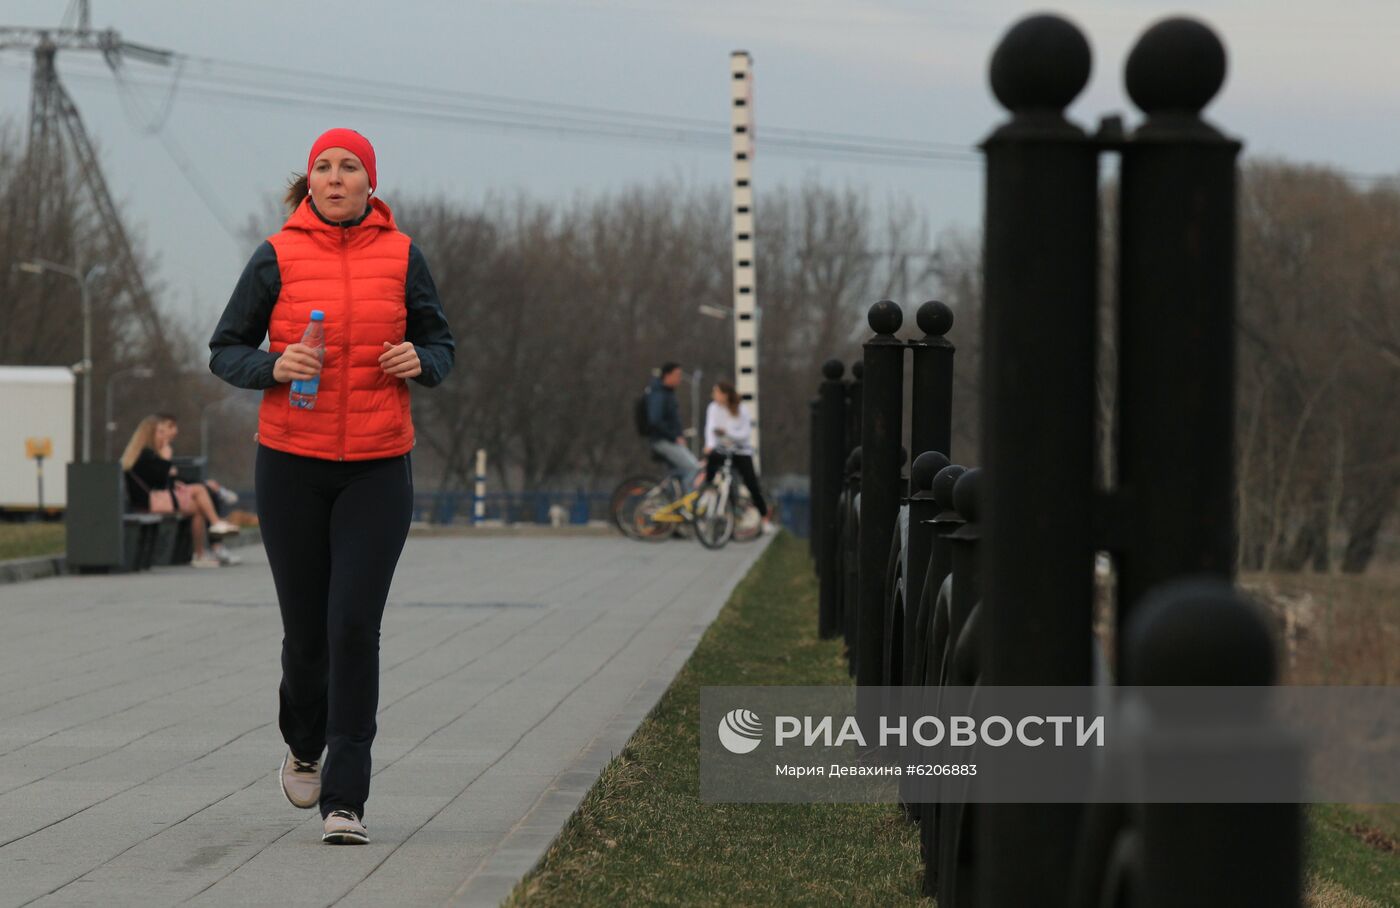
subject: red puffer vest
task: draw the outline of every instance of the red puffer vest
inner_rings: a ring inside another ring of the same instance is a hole
[[[268,329],[270,352],[278,353],[302,339],[313,309],[324,310],[325,356],[315,407],[309,410],[290,407],[288,382],[265,390],[259,417],[259,441],[270,448],[312,458],[353,461],[404,455],[413,447],[414,437],[407,381],[384,374],[378,362],[385,341],[397,344],[404,342],[406,322],[405,285],[411,239],[398,231],[388,206],[373,198],[369,215],[358,225],[343,229],[323,222],[304,200],[279,232],[268,239],[276,251],[282,287],[272,311]]]

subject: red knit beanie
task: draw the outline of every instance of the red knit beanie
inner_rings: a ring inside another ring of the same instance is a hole
[[[377,188],[377,177],[375,152],[368,139],[356,131],[345,128],[335,128],[326,131],[315,141],[308,156],[307,173],[309,174],[318,156],[324,151],[330,148],[344,148],[357,156],[365,167],[371,189]]]

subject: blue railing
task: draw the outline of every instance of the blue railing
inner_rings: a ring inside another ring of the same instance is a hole
[[[485,520],[510,524],[521,523],[548,524],[552,523],[550,510],[557,506],[565,511],[564,523],[582,525],[594,520],[607,520],[610,493],[578,491],[544,491],[509,493],[503,492],[487,493],[483,498]],[[443,525],[472,522],[475,499],[472,493],[467,491],[416,492],[413,521]]]
[[[564,523],[571,525],[582,525],[595,521],[608,521],[609,492],[566,491],[558,490],[513,493],[495,492],[484,495],[485,520],[510,524],[551,524],[550,508],[556,505],[565,510]],[[475,497],[468,491],[420,491],[415,494],[412,521],[437,525],[471,524]],[[809,529],[809,495],[805,492],[786,491],[775,495],[776,519],[781,525],[797,535],[806,537]],[[256,510],[252,490],[240,491],[239,508]]]

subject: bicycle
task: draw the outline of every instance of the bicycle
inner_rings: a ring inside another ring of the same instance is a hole
[[[644,496],[663,482],[650,475],[634,475],[623,479],[615,488],[610,498],[609,515],[612,522],[625,537],[637,538],[633,523],[635,508]]]
[[[630,523],[630,536],[643,541],[662,541],[674,535],[687,535],[696,522],[696,506],[702,490],[693,490],[683,494],[679,477],[671,475],[648,491],[634,506]]]
[[[661,541],[674,536],[686,537],[696,525],[697,513],[704,510],[704,506],[697,506],[704,489],[683,493],[680,477],[672,473],[658,480],[648,475],[636,475],[626,478],[616,486],[610,500],[610,518],[619,531],[629,538],[645,541]],[[729,542],[751,542],[762,534],[762,519],[747,490],[742,483],[735,492],[730,471],[730,506],[735,515]],[[726,470],[733,466],[726,462]]]
[[[697,493],[695,523],[696,537],[705,548],[719,549],[730,541],[747,542],[757,538],[762,533],[762,518],[744,486],[735,487],[733,467],[733,450],[721,449],[725,459],[712,478]]]
[[[689,529],[689,522],[663,519],[661,526],[637,519],[637,510],[643,501],[651,500],[653,510],[682,498],[681,476],[674,472],[669,472],[659,480],[652,475],[639,474],[627,477],[616,486],[610,498],[609,514],[614,525],[628,538],[655,542],[673,535],[685,535]],[[662,464],[669,463],[653,453],[653,460]]]

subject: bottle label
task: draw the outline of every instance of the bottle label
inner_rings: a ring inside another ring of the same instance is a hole
[[[319,385],[319,376],[306,380],[294,380],[291,384],[291,393],[294,394],[309,395],[308,396],[317,394]]]

